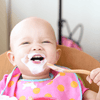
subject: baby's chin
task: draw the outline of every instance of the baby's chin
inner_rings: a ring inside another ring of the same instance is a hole
[[[22,72],[22,75],[23,79],[40,79],[49,78],[49,76],[50,68],[48,66],[47,68],[40,72],[40,73],[33,74],[29,71],[31,70],[27,70],[27,73],[23,72],[25,73]]]
[[[44,70],[48,67],[46,66],[47,60],[46,59],[40,60],[32,60],[34,59],[28,60],[29,61],[25,62],[26,61],[26,57],[25,57],[21,59],[22,63],[28,68],[33,75],[36,75],[40,73],[44,72]]]

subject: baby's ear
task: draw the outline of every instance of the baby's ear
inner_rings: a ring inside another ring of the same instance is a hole
[[[61,55],[61,49],[57,49],[57,51],[56,62],[56,64],[59,59]]]
[[[15,61],[14,54],[10,51],[8,51],[7,54],[9,61],[15,66],[16,66]]]

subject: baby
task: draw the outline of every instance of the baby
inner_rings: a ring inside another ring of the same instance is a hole
[[[34,17],[30,17],[30,18],[25,19],[17,24],[13,29],[11,33],[10,39],[10,43],[11,51],[7,54],[10,61],[14,66],[16,66],[12,72],[8,75],[5,75],[1,82],[0,83],[0,91],[1,95],[5,95],[11,97],[16,97],[16,99],[21,100],[32,100],[32,99],[36,100],[36,98],[42,98],[39,100],[99,100],[100,96],[100,89],[98,93],[96,93],[84,87],[82,81],[78,78],[76,74],[70,73],[65,73],[59,72],[52,70],[51,69],[47,64],[47,63],[56,64],[60,56],[61,52],[61,50],[57,48],[55,34],[53,29],[50,24],[46,21],[42,19]],[[100,88],[100,68],[99,68],[92,70],[90,76],[87,77],[87,82],[88,80],[91,84],[93,80]]]

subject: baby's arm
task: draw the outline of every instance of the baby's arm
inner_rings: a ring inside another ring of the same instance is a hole
[[[99,90],[98,93],[94,92],[95,91],[88,90],[84,93],[83,97],[84,99],[82,100],[100,100],[100,68],[95,68],[97,69],[92,70],[89,76],[86,77],[88,78],[86,78],[89,83],[90,83],[91,85],[92,81],[98,85],[99,86]]]
[[[87,90],[83,95],[83,100],[96,100],[97,93],[91,90]],[[98,98],[97,100],[99,100]]]

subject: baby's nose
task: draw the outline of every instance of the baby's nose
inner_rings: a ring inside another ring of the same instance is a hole
[[[42,47],[38,46],[36,46],[31,49],[34,51],[38,51],[42,50]]]

